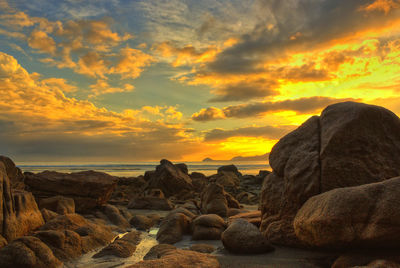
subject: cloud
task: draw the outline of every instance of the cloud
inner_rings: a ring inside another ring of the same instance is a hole
[[[131,92],[134,90],[134,86],[130,84],[124,84],[123,87],[113,87],[109,85],[107,81],[100,79],[98,79],[96,84],[90,86],[92,92],[93,94],[89,96],[91,97],[95,97],[101,95],[113,93]]]
[[[120,49],[117,62],[114,67],[109,70],[110,73],[120,74],[122,78],[132,78],[132,79],[136,78],[143,72],[144,68],[148,66],[152,63],[156,61],[153,57],[145,53],[140,50],[128,47]]]
[[[269,139],[275,140],[280,138],[295,128],[297,126],[288,126],[282,125],[284,126],[259,126],[243,127],[229,130],[219,129],[220,128],[210,130],[205,132],[204,141],[222,141],[232,137],[261,137]]]
[[[400,8],[400,2],[397,0],[375,0],[374,2],[361,7],[360,10],[362,10],[368,12],[378,11],[382,11],[386,14],[390,12],[392,9],[396,9]]]
[[[56,51],[56,44],[53,38],[49,37],[46,32],[40,31],[33,31],[30,36],[29,35],[28,42],[29,46],[42,52],[46,52],[52,55],[54,55]]]
[[[52,160],[56,156],[61,160],[75,158],[79,156],[87,161],[99,159],[124,161],[139,160],[155,160],[168,157],[177,159],[194,152],[200,152],[207,147],[201,146],[200,141],[192,136],[190,129],[186,129],[180,121],[182,114],[174,107],[163,107],[155,120],[150,120],[143,110],[125,110],[119,113],[95,106],[92,102],[79,100],[65,96],[64,92],[75,90],[74,86],[70,85],[63,79],[56,78],[40,79],[40,75],[35,73],[29,73],[19,64],[15,58],[5,53],[0,53],[0,117],[0,124],[3,128],[0,135],[0,145],[4,153],[16,157],[19,161],[46,160]]]
[[[355,100],[350,98],[342,99],[315,96],[315,97],[302,98],[298,99],[269,102],[259,102],[244,104],[227,106],[222,109],[212,107],[205,109],[201,109],[199,112],[192,115],[192,120],[203,122],[220,119],[233,118],[244,118],[260,116],[268,113],[272,113],[282,111],[293,111],[299,114],[309,114],[314,113],[322,109],[331,104],[344,101]]]

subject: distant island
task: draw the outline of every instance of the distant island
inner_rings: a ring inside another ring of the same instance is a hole
[[[236,161],[244,161],[242,162],[249,161],[268,161],[269,155],[269,153],[265,153],[267,154],[252,156],[247,156],[249,157],[242,156],[238,156],[234,157],[229,160],[215,160],[211,158],[208,157],[202,160],[202,162],[217,162]]]

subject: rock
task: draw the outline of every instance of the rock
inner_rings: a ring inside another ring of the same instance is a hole
[[[85,253],[102,246],[106,245],[113,239],[114,235],[109,227],[98,224],[87,220],[81,216],[77,214],[67,214],[65,215],[61,215],[47,222],[43,226],[38,229],[41,231],[46,231],[51,230],[62,231],[69,230],[73,231],[77,233],[81,236],[82,244],[82,251]]]
[[[159,243],[169,244],[173,244],[180,241],[184,234],[190,234],[191,228],[192,219],[184,214],[182,213],[171,213],[161,221],[160,227],[156,237]]]
[[[190,250],[202,253],[211,253],[215,251],[216,249],[213,245],[205,244],[195,244],[190,247]]]
[[[147,173],[150,177],[148,180],[148,188],[154,188],[161,189],[167,198],[174,195],[179,195],[179,193],[185,190],[192,191],[193,189],[192,181],[187,172],[182,171],[182,166],[173,165],[170,161],[163,159],[157,167],[155,173]]]
[[[137,231],[132,231],[130,232],[119,239],[117,239],[109,245],[93,256],[93,258],[99,258],[105,256],[115,256],[121,258],[127,258],[131,256],[132,256],[136,249],[136,247],[140,242],[141,238],[141,233]]]
[[[112,205],[106,204],[108,205],[103,206],[102,209],[104,213],[107,217],[111,223],[121,228],[129,228],[131,227],[127,219],[124,219],[126,218],[122,216],[118,208]]]
[[[308,200],[298,212],[294,221],[294,227],[297,237],[302,241],[311,246],[321,247],[348,248],[358,247],[381,248],[398,248],[400,245],[400,211],[394,208],[394,204],[400,204],[400,176],[381,182],[352,187],[338,188],[313,197]]]
[[[44,208],[40,210],[42,214],[42,216],[45,222],[47,222],[57,217],[60,214],[57,214],[57,213],[50,210],[48,210]]]
[[[197,172],[192,172],[190,175],[190,176],[192,180],[193,187],[196,192],[201,192],[208,183],[208,179],[204,174]]]
[[[15,268],[19,267],[34,268],[53,268],[60,267],[62,264],[53,254],[50,248],[39,239],[35,237],[30,236],[26,236],[17,239],[13,241],[8,245],[4,247],[0,250],[0,267],[5,268]]]
[[[400,260],[397,253],[395,253],[392,256],[384,254],[380,256],[373,252],[361,252],[357,253],[341,255],[332,265],[331,267],[334,268],[360,267],[379,268],[399,268],[400,266],[399,262]]]
[[[179,168],[183,173],[188,175],[188,169],[187,165],[183,163],[178,163],[180,164],[175,164],[175,167]]]
[[[192,220],[193,219],[197,216],[196,215],[187,209],[186,209],[182,207],[179,207],[175,209],[170,212],[169,215],[172,214],[177,213],[181,213],[183,214]]]
[[[233,216],[229,217],[229,224],[230,224],[235,220],[241,218],[239,219],[244,219],[250,223],[258,227],[260,227],[261,221],[261,211],[254,211],[250,212],[246,212],[237,214]]]
[[[174,206],[168,199],[156,197],[146,196],[144,197],[139,197],[132,199],[128,205],[129,210],[130,209],[141,209],[160,210],[169,210],[173,209]]]
[[[149,217],[144,215],[135,215],[130,219],[129,223],[138,230],[146,231],[148,230],[155,225],[156,221]]]
[[[239,177],[233,172],[223,171],[219,171],[218,174],[210,176],[209,179],[210,182],[214,182],[219,184],[226,188],[234,190],[239,186],[240,182]]]
[[[158,259],[162,256],[166,254],[166,252],[176,250],[176,247],[172,245],[168,244],[159,244],[154,246],[149,250],[149,251],[144,257],[143,259],[146,260],[151,260]]]
[[[2,236],[0,234],[0,249],[7,245],[8,243],[6,239]]]
[[[201,198],[201,209],[203,213],[208,214],[216,214],[222,217],[226,217],[228,208],[228,204],[226,199],[225,194],[224,188],[220,185],[215,183],[210,183],[205,189],[202,193]]]
[[[24,176],[20,169],[21,168],[16,167],[15,163],[9,158],[5,156],[0,156],[0,160],[4,165],[6,172],[11,184],[11,188],[19,190],[24,190],[25,188],[24,180]]]
[[[364,267],[368,268],[400,268],[400,263],[387,260],[376,260],[371,262],[366,266]]]
[[[240,208],[240,203],[230,194],[229,193],[225,193],[225,197],[227,201],[228,208]]]
[[[116,178],[105,173],[92,171],[86,171],[74,173],[60,173],[53,171],[45,171],[37,174],[28,174],[25,178],[25,183],[36,197],[43,198],[60,195],[67,197],[73,198],[75,202],[75,208],[77,212],[91,212],[92,209],[96,207],[104,204],[110,199],[111,195],[117,184],[117,178]]]
[[[242,175],[238,170],[236,166],[232,164],[233,165],[227,165],[219,167],[217,171],[219,173],[227,172],[231,172],[233,173],[239,177],[243,176]]]
[[[112,193],[112,195],[109,201],[107,201],[111,204],[116,205],[121,205],[125,206],[128,205],[129,201],[133,198],[140,195],[144,190],[146,185],[146,181],[144,180],[143,176],[138,176],[140,177],[118,177],[118,180],[117,185],[115,189]]]
[[[161,189],[149,189],[146,194],[146,196],[161,198],[165,198],[165,196]]]
[[[199,268],[219,268],[221,267],[217,259],[213,256],[206,254],[188,250],[183,250],[177,249],[175,250],[169,250],[158,259],[154,260],[145,260],[131,266],[128,266],[128,268],[145,268],[149,267],[153,268],[157,268],[161,267],[166,268],[178,268],[176,267],[185,268],[190,268],[194,267]]]
[[[270,162],[273,172],[266,177],[262,188],[261,203],[262,219],[261,230],[270,241],[281,244],[296,246],[302,245],[294,233],[293,226],[293,220],[300,207],[311,197],[336,188],[360,185],[381,181],[400,175],[400,142],[400,119],[393,113],[381,107],[351,102],[345,102],[328,106],[322,113],[320,117],[316,116],[312,117],[297,129],[282,138],[273,148],[270,154]]]
[[[193,224],[193,231],[192,240],[220,240],[222,232],[226,229],[226,225],[224,220],[219,216],[215,214],[210,214],[206,215],[202,215],[194,219]]]
[[[50,230],[42,231],[36,232],[34,236],[38,238],[48,246],[52,251],[56,258],[62,261],[67,261],[78,257],[84,253],[81,244],[82,243],[81,238],[79,234],[73,231],[69,230],[60,231]]]
[[[197,200],[190,200],[184,203],[185,204],[178,206],[181,207],[191,212],[195,215],[199,215],[200,213],[198,205],[196,201]]]
[[[75,206],[74,199],[61,196],[56,196],[52,197],[40,199],[39,204],[39,208],[42,209],[44,208],[50,210],[59,214],[66,214],[75,213]]]
[[[257,254],[269,252],[275,250],[261,233],[257,227],[250,223],[246,220],[242,219],[237,219],[232,223],[228,227],[222,234],[221,240],[225,248],[229,251],[236,254]]]

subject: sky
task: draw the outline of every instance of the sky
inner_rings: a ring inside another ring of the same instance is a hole
[[[253,156],[267,154],[276,142],[311,116],[320,113],[327,105],[344,101],[356,101],[384,106],[400,116],[400,0],[130,0],[44,0],[16,1],[0,0],[0,153],[19,161],[112,161],[121,162],[156,161],[165,158],[178,161],[200,161],[204,158],[227,159],[237,156]]]

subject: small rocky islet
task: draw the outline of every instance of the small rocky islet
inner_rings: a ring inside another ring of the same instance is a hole
[[[22,172],[9,157],[0,156],[0,267],[184,267],[400,267],[400,156],[400,119],[392,112],[382,107],[352,102],[344,102],[331,105],[324,109],[320,116],[311,117],[298,128],[281,139],[272,149],[269,160],[272,171],[260,171],[259,175],[242,175],[234,165],[221,166],[212,177],[189,171],[185,164],[175,164],[163,159],[155,170],[146,172],[143,176],[128,178],[117,177],[94,171],[89,171],[66,174],[52,171],[38,173]],[[140,256],[134,261],[129,259],[140,251]],[[144,240],[150,238],[151,242],[145,245]]]

